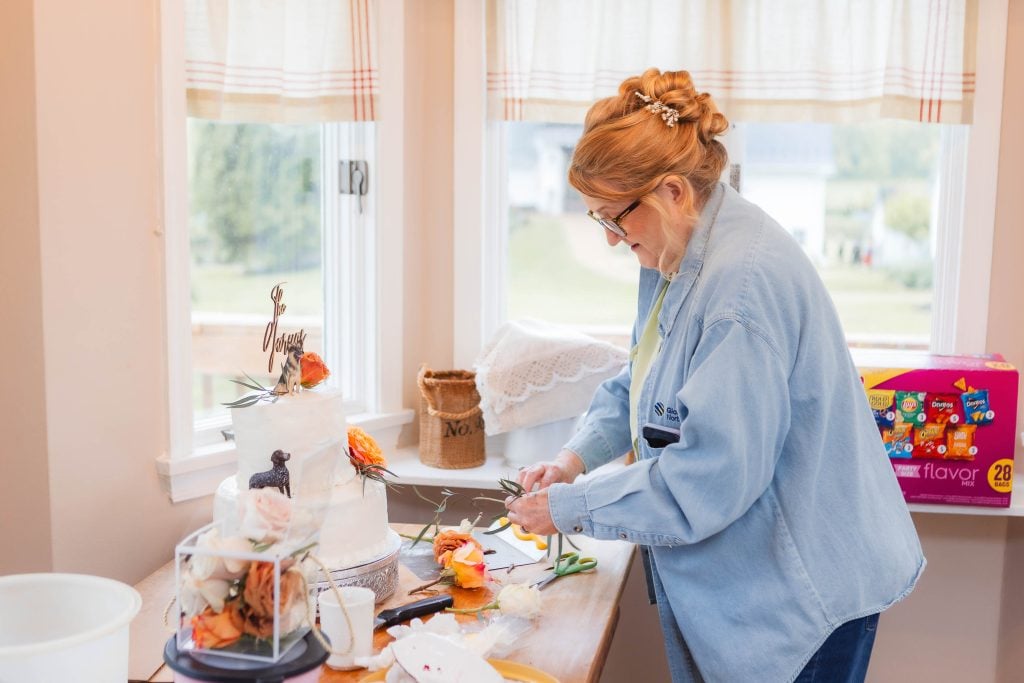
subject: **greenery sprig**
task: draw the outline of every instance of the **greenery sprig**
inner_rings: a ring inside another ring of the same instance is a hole
[[[515,500],[525,495],[526,491],[519,482],[504,478],[499,478],[499,488]],[[510,527],[512,522],[507,522],[494,529],[482,533],[489,535],[496,534]],[[473,500],[478,500],[496,502],[505,505],[505,499],[500,499],[484,496],[476,496]],[[491,524],[505,517],[505,512],[504,510],[491,517]]]
[[[417,536],[413,537],[405,535],[406,538],[411,538],[414,542],[409,546],[412,548],[421,541],[432,526],[434,527],[434,535],[440,534],[441,515],[446,511],[448,501],[455,493],[447,489],[442,489],[441,493],[442,497],[441,502],[436,502],[427,498],[419,491],[417,487],[413,486],[413,490],[418,497],[428,503],[435,506],[434,514],[434,518],[422,528]]]
[[[247,394],[234,401],[222,403],[225,407],[234,408],[249,407],[261,401],[277,402],[278,395],[272,388],[264,387],[256,380],[246,373],[242,373],[248,381],[244,381],[235,379],[229,380],[232,382],[256,392]]]
[[[524,496],[527,492],[522,485],[512,479],[500,478],[498,483],[501,490],[514,500]],[[495,528],[482,533],[488,535],[493,535],[511,527],[512,521],[506,521]],[[578,551],[580,550],[570,539],[558,532],[558,545],[559,553],[561,555],[562,539]],[[505,500],[486,496],[477,496],[473,500],[496,502],[505,507]],[[507,510],[503,510],[492,517],[489,526],[506,517]],[[552,536],[546,536],[547,549],[546,557],[550,557],[552,545]]]
[[[398,478],[396,474],[387,469],[384,465],[373,463],[365,463],[355,455],[351,447],[346,449],[350,462],[358,475],[362,477],[363,491],[365,493],[366,480],[369,479],[384,484],[386,487],[394,489],[398,488],[397,484],[385,478],[385,474]]]

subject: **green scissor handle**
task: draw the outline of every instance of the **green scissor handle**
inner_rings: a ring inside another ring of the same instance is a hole
[[[560,576],[564,576],[569,574],[586,571],[597,567],[597,559],[589,557],[580,557],[578,552],[569,552],[560,556],[556,561],[553,571]]]

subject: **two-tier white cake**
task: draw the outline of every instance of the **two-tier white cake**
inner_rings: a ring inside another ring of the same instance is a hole
[[[331,570],[352,567],[375,560],[398,545],[398,537],[388,526],[386,488],[383,483],[359,476],[347,457],[348,441],[341,392],[322,388],[277,397],[274,401],[259,401],[252,405],[231,409],[238,460],[238,472],[221,483],[215,495],[214,520],[223,522],[230,531],[239,528],[239,491],[248,490],[251,476],[273,469],[272,455],[277,449],[289,454],[286,464],[290,476],[292,496],[297,500],[316,500],[316,496],[303,493],[321,491],[322,504],[316,513],[324,515],[316,554]]]

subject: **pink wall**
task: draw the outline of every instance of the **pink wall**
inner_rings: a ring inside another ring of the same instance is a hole
[[[15,309],[18,335],[3,334],[7,361],[28,355],[30,372],[14,370],[29,425],[46,431],[14,429],[27,437],[26,456],[15,459],[5,450],[6,468],[42,512],[25,516],[16,527],[22,535],[46,540],[51,556],[34,550],[32,564],[14,563],[10,553],[0,553],[0,573],[30,568],[93,573],[135,582],[172,557],[175,541],[210,517],[209,499],[173,506],[160,488],[153,461],[167,449],[165,332],[163,328],[162,240],[157,224],[160,187],[157,115],[158,32],[156,0],[111,0],[72,4],[56,0],[4,2],[0,36],[5,51],[18,50],[16,90],[3,89],[4,120],[15,111],[15,145],[5,145],[5,167],[26,174],[22,181],[4,185],[3,193],[20,190],[12,203],[24,219],[16,233],[22,260],[3,270],[28,297]],[[7,538],[9,502],[4,501],[4,529]],[[4,410],[5,433],[14,410]],[[5,409],[12,392],[3,392]]]
[[[0,116],[0,146],[5,160],[0,166],[0,206],[4,207],[0,235],[0,306],[5,323],[5,333],[0,336],[0,356],[6,360],[4,390],[0,392],[0,415],[4,415],[0,455],[0,531],[7,549],[0,557],[0,571],[19,572],[48,567],[52,561],[45,400],[41,261],[37,183],[33,15],[33,0],[7,0],[0,4],[0,82],[3,94],[3,112]]]

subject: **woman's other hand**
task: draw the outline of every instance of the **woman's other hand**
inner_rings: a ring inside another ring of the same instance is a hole
[[[586,469],[579,456],[571,451],[563,449],[552,461],[542,462],[526,467],[519,471],[517,481],[528,493],[533,491],[535,487],[540,491],[555,483],[570,483]]]
[[[532,533],[541,536],[553,535],[559,532],[552,520],[549,508],[549,491],[546,489],[530,493],[513,499],[511,496],[504,501],[508,510],[508,517],[511,522],[519,525],[524,533]]]

